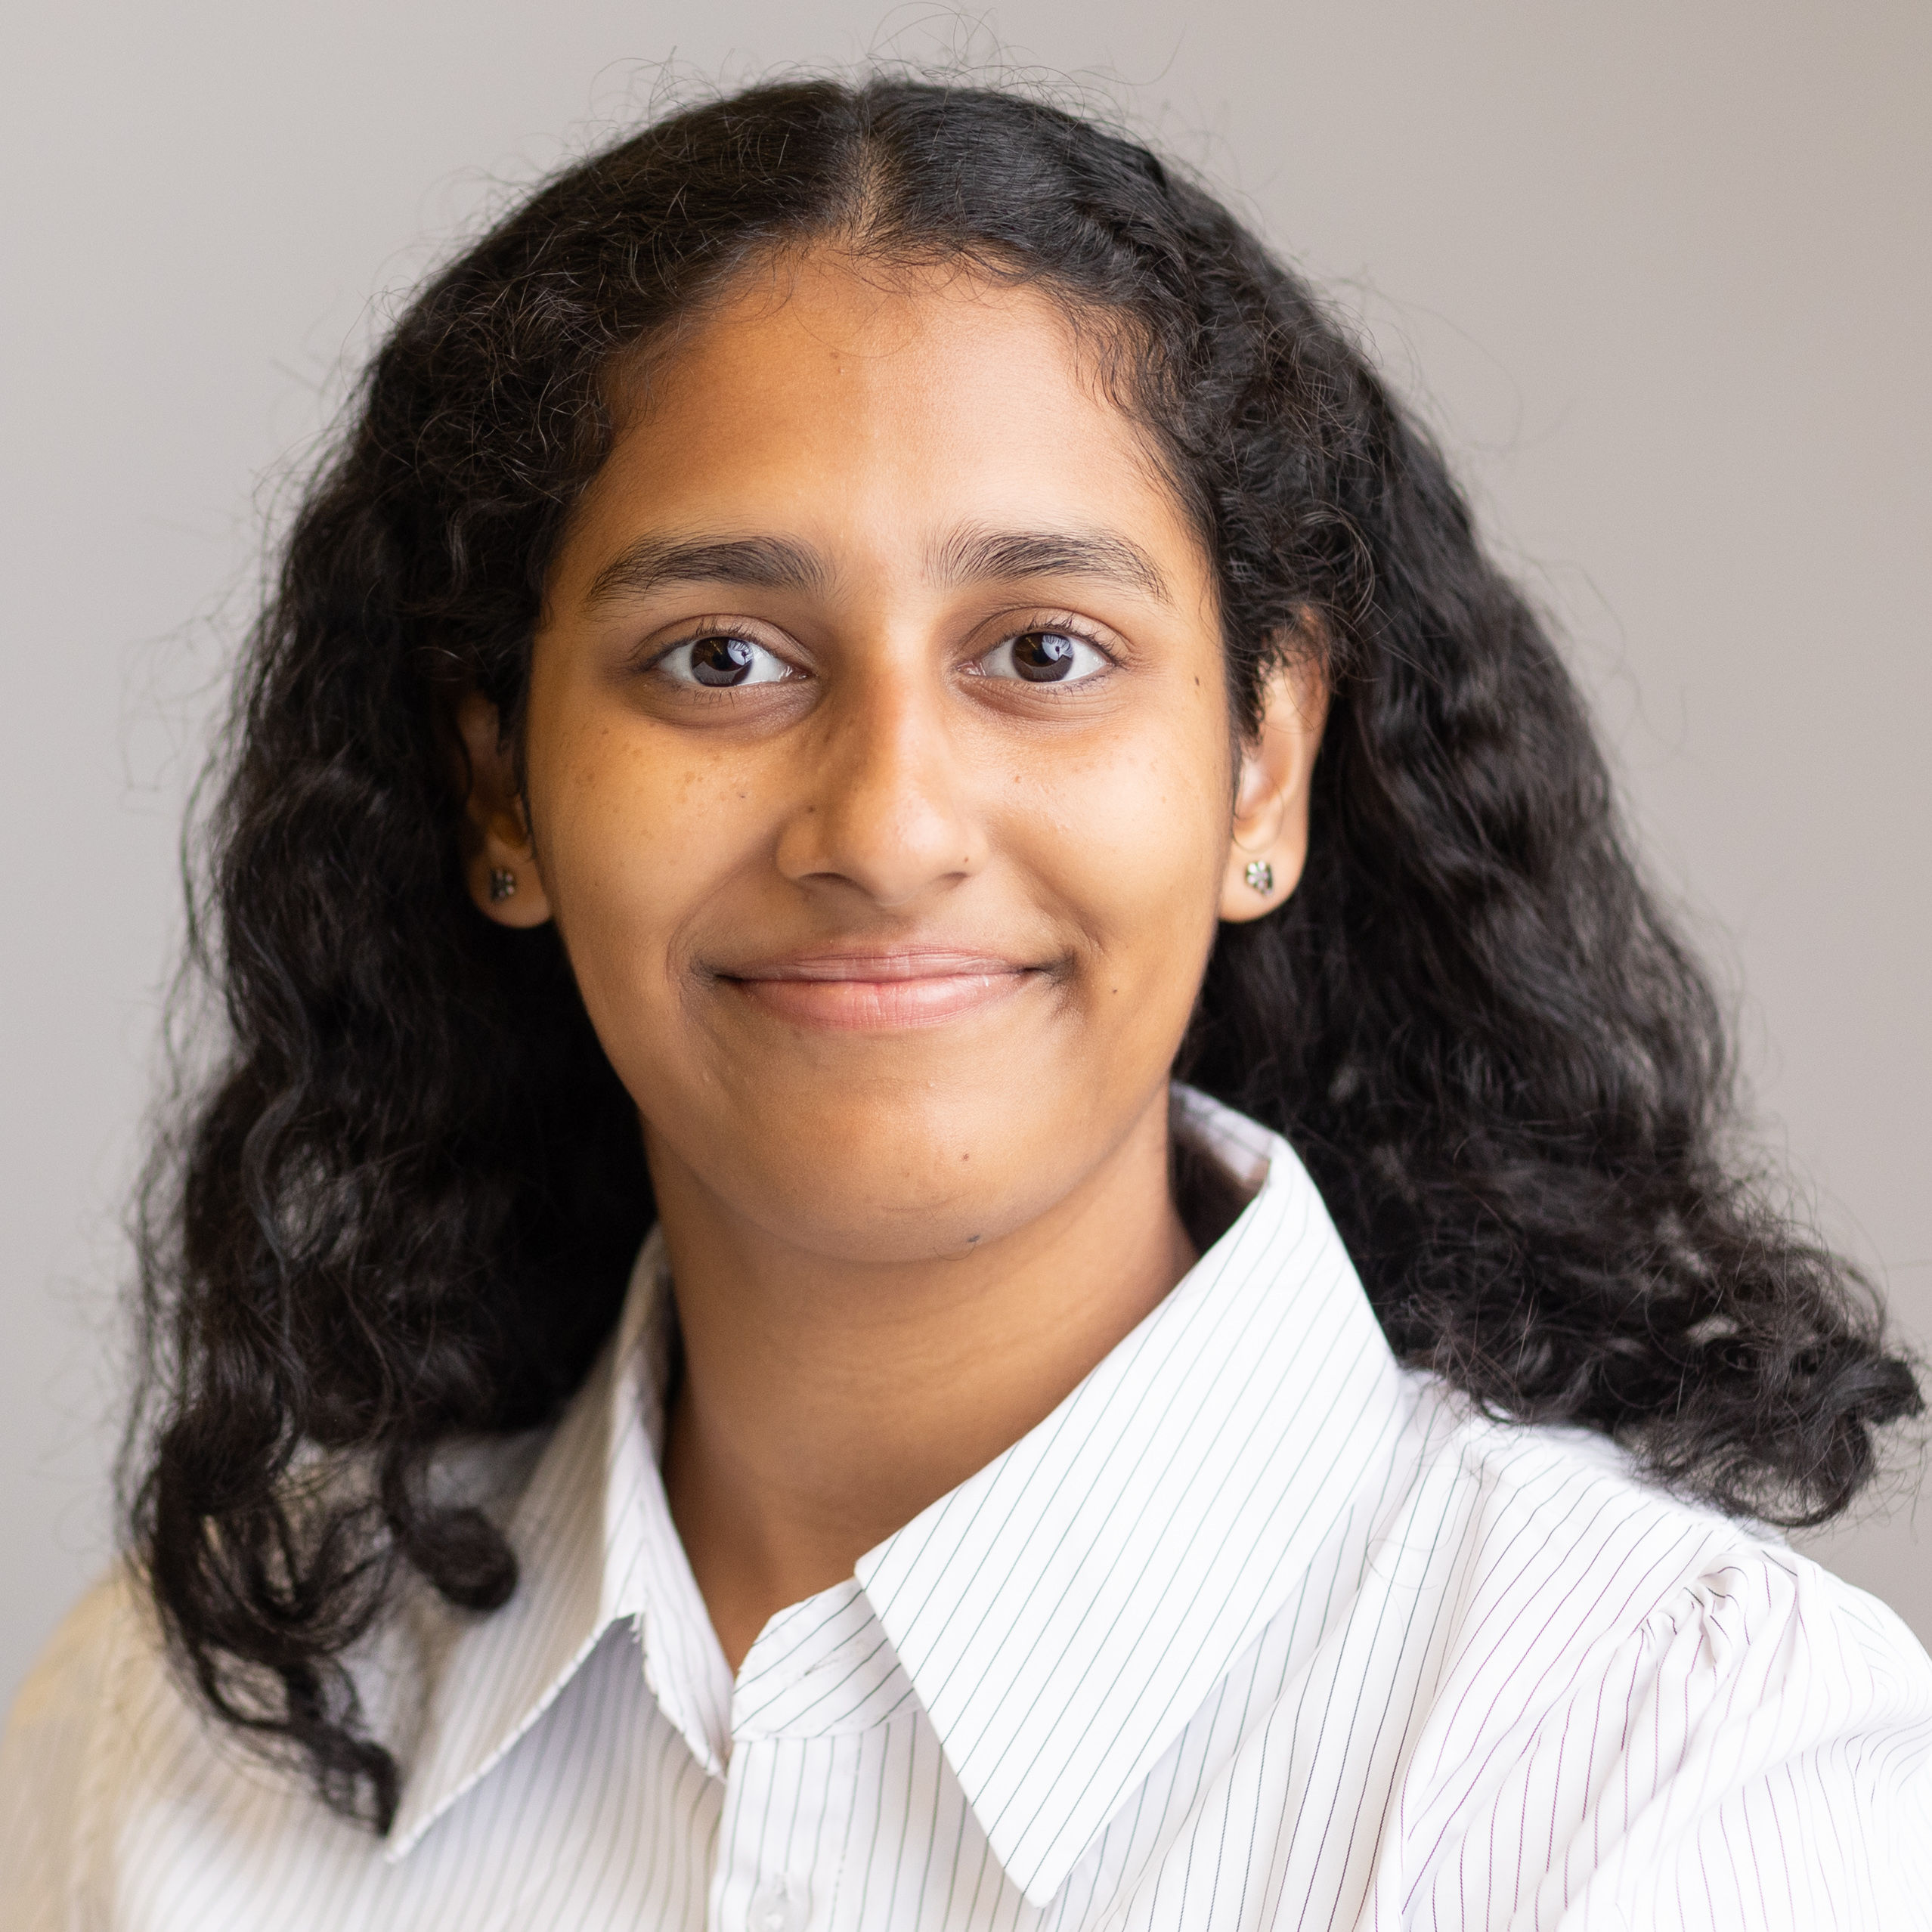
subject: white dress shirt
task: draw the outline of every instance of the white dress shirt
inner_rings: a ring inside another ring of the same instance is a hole
[[[506,1608],[477,1618],[413,1615],[361,1667],[371,1706],[406,1767],[400,1812],[386,1841],[342,1820],[206,1720],[160,1662],[138,1590],[112,1579],[73,1613],[20,1695],[0,1753],[0,1923],[118,1932],[968,1932],[968,1928],[1241,1928],[1924,1927],[1932,1924],[1932,1663],[1893,1614],[1760,1531],[1661,1493],[1590,1433],[1499,1424],[1395,1361],[1311,1182],[1284,1142],[1222,1108],[1184,1094],[1200,1132],[1258,1193],[1222,1240],[1039,1426],[865,1557],[853,1578],[772,1618],[732,1680],[673,1528],[659,1476],[666,1299],[659,1243],[647,1246],[615,1338],[506,1510],[522,1581]]]

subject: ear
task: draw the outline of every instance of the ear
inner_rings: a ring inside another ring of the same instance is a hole
[[[1318,661],[1313,653],[1299,653],[1265,680],[1259,729],[1243,748],[1219,913],[1221,920],[1239,924],[1259,918],[1283,903],[1297,885],[1307,857],[1311,777],[1327,715],[1329,690]]]
[[[537,866],[524,803],[517,788],[512,748],[503,737],[497,707],[478,692],[466,693],[457,705],[456,723],[466,754],[469,785],[466,808],[470,829],[465,862],[466,879],[473,903],[491,921],[509,928],[530,928],[542,924],[552,916],[546,893]]]

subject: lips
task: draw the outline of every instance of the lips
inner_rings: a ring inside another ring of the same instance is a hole
[[[886,951],[816,953],[751,962],[720,975],[720,979],[764,1010],[793,1023],[837,1031],[894,1030],[940,1024],[1015,995],[1037,977],[1039,968],[975,951],[903,947]]]

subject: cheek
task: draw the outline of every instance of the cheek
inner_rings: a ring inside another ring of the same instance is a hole
[[[543,785],[533,762],[531,788],[537,812],[537,851],[556,918],[587,1003],[601,1033],[634,1032],[676,993],[680,939],[722,884],[767,843],[746,775],[679,746],[654,741],[656,735],[611,726],[592,726],[558,743],[553,783]]]
[[[1193,971],[1212,940],[1228,827],[1228,804],[1215,784],[1215,758],[1172,735],[1146,734],[1067,760],[1023,793],[1023,807],[1011,819],[1011,837],[1023,868],[1047,884],[1093,944],[1095,968],[1109,981],[1098,993],[1130,984],[1142,998],[1156,994],[1156,1006],[1191,1005]]]

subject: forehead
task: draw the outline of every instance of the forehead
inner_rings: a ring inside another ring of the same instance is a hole
[[[590,525],[779,528],[839,551],[890,551],[966,522],[993,528],[1113,530],[1158,555],[1172,581],[1206,583],[1211,573],[1190,522],[1163,473],[1148,435],[1108,391],[1098,342],[1041,290],[995,283],[959,268],[882,271],[822,252],[749,270],[720,302],[639,366],[620,396],[622,429],[584,506]]]

